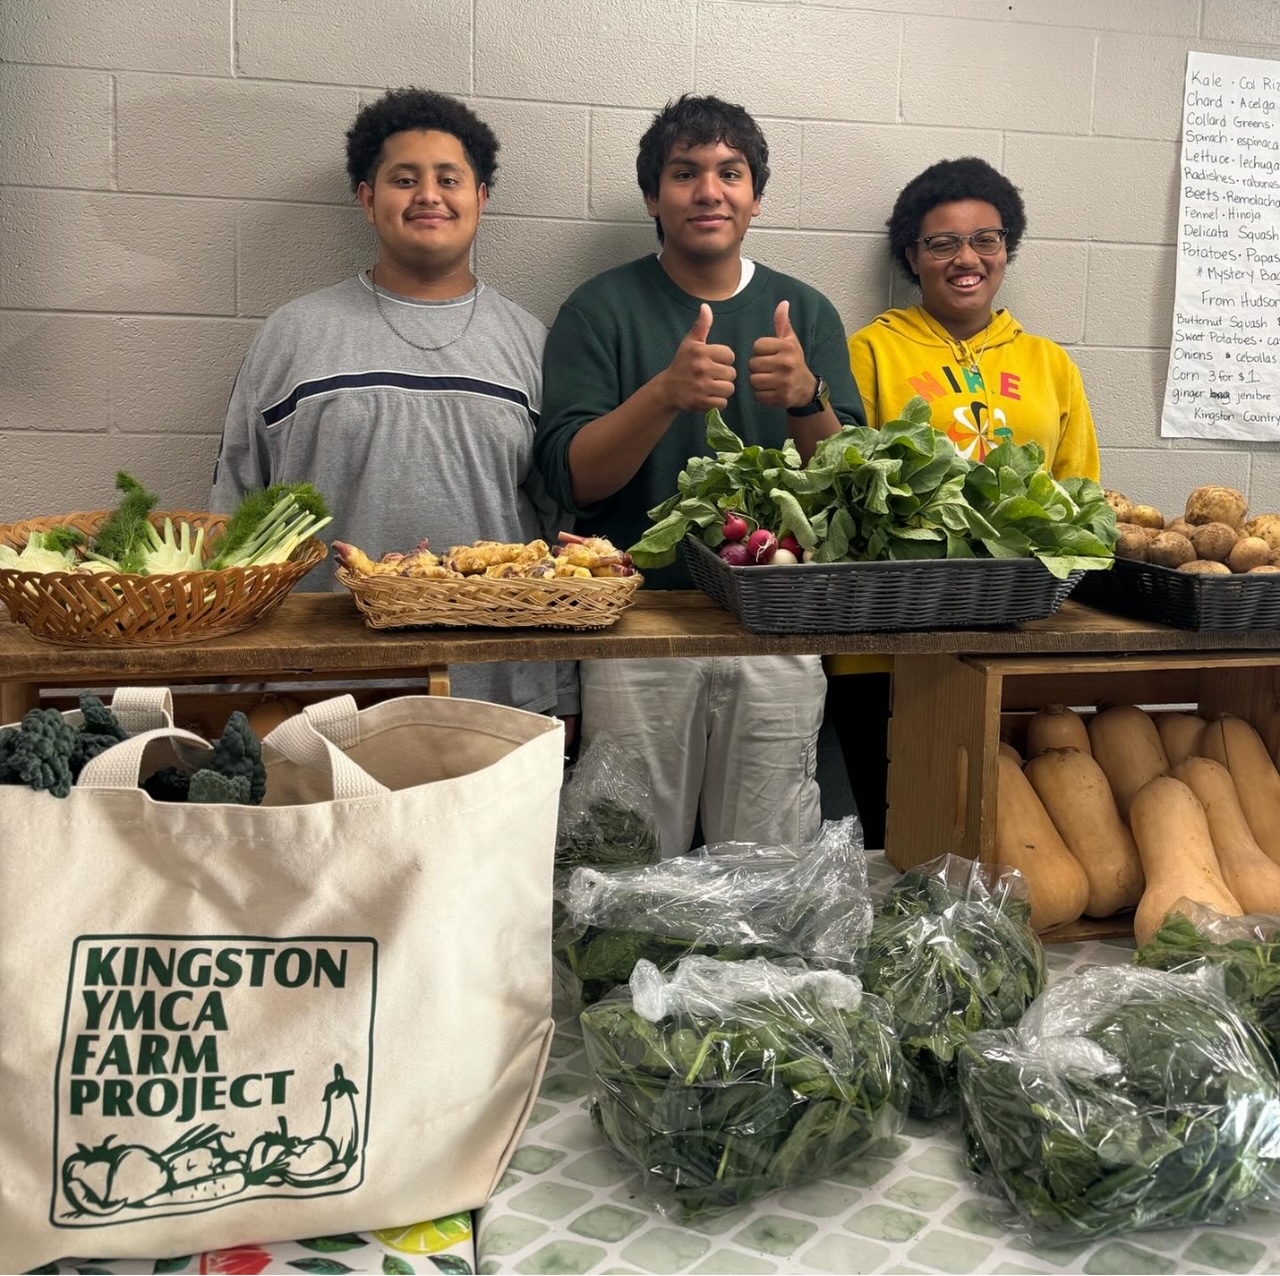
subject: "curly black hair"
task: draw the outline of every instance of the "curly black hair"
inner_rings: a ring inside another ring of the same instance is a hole
[[[347,170],[353,192],[364,182],[372,184],[383,155],[383,147],[387,138],[397,133],[410,130],[434,130],[454,135],[462,145],[478,182],[493,188],[500,144],[494,131],[459,100],[434,91],[410,87],[388,90],[382,97],[362,107],[347,134]]]
[[[770,173],[767,142],[757,122],[743,107],[714,97],[684,94],[657,113],[640,141],[636,161],[637,180],[642,193],[648,198],[658,198],[662,172],[675,145],[680,142],[698,146],[721,142],[743,154],[751,173],[755,198],[762,196]],[[659,242],[665,239],[660,220],[654,217]]]
[[[1002,174],[981,158],[969,156],[935,163],[913,178],[900,192],[887,222],[891,255],[907,279],[914,283],[917,279],[905,251],[919,240],[923,218],[934,208],[942,204],[966,200],[977,200],[989,203],[997,209],[1007,233],[1006,248],[1008,261],[1013,259],[1026,227],[1025,207],[1018,189]]]

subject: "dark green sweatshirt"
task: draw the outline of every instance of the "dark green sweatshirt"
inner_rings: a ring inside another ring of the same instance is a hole
[[[605,536],[621,548],[630,548],[651,524],[648,511],[676,492],[677,476],[693,454],[709,454],[703,414],[680,411],[633,479],[611,497],[585,508],[574,503],[568,453],[576,431],[610,412],[667,367],[696,320],[702,300],[682,291],[669,279],[656,256],[651,255],[602,273],[578,288],[562,306],[546,343],[543,373],[543,409],[534,442],[534,462],[542,470],[551,496],[578,517],[574,526],[580,534]],[[712,302],[713,322],[707,342],[730,346],[736,353],[735,393],[723,415],[727,425],[747,443],[780,448],[789,432],[786,411],[758,404],[749,386],[747,365],[757,338],[774,336],[774,312],[781,299],[790,301],[790,320],[804,350],[808,367],[829,382],[832,406],[842,423],[865,424],[864,408],[851,372],[842,322],[832,303],[809,285],[757,263],[749,285],[731,299]],[[670,567],[646,573],[647,587],[662,589],[693,588],[682,557]]]

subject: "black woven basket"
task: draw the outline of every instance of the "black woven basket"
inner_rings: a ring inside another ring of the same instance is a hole
[[[1073,572],[1065,581],[1055,577],[1036,559],[951,559],[731,567],[695,537],[686,537],[682,547],[695,584],[738,618],[749,630],[762,633],[834,633],[992,627],[1047,617],[1055,612],[1082,576],[1105,573]]]
[[[1099,609],[1197,631],[1220,631],[1280,628],[1280,573],[1196,574],[1128,559],[1117,559],[1111,573],[1088,573],[1090,579],[1079,588],[1079,600]]]

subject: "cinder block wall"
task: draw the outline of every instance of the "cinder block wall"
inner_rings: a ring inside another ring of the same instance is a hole
[[[633,176],[635,143],[653,109],[681,91],[712,92],[743,103],[766,124],[776,169],[747,251],[825,289],[852,330],[907,292],[891,281],[882,241],[884,220],[900,184],[933,159],[976,152],[1000,166],[1024,189],[1031,230],[1000,297],[1026,325],[1071,346],[1083,369],[1101,435],[1105,482],[1147,500],[1175,506],[1196,483],[1215,480],[1246,488],[1255,508],[1280,509],[1280,450],[1265,446],[1161,440],[1158,433],[1171,315],[1182,82],[1189,48],[1280,60],[1278,0],[456,0],[7,0],[0,6],[0,520],[111,503],[114,471],[124,466],[161,491],[167,504],[204,507],[225,403],[240,358],[263,315],[292,296],[339,279],[372,260],[372,241],[343,181],[342,136],[360,101],[389,85],[417,83],[466,96],[500,132],[503,164],[477,248],[480,275],[550,322],[567,291],[586,276],[654,245]]]

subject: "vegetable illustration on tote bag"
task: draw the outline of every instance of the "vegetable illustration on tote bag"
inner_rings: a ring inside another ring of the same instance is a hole
[[[110,1134],[96,1147],[81,1146],[62,1163],[62,1190],[73,1215],[109,1216],[125,1209],[163,1209],[221,1201],[257,1187],[317,1188],[335,1185],[350,1173],[360,1159],[360,1122],[355,1100],[358,1090],[335,1063],[334,1076],[324,1090],[324,1122],[320,1133],[312,1137],[289,1135],[285,1116],[279,1118],[279,1132],[263,1132],[241,1150],[226,1145],[235,1136],[213,1123],[194,1126],[160,1152],[138,1144],[118,1144]]]

